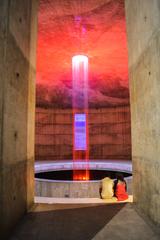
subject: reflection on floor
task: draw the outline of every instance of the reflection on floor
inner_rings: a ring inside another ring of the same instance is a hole
[[[115,204],[106,204],[103,203],[99,204],[36,204],[34,209],[26,216],[24,218],[17,227],[12,236],[9,240],[52,240],[50,239],[59,240],[127,240],[156,240],[160,239],[153,231],[150,227],[137,213],[134,209],[133,205],[129,203]]]

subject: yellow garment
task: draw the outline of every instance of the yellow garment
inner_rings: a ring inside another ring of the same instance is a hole
[[[104,177],[106,178],[102,179],[102,191],[101,195],[103,199],[111,199],[113,197],[114,193],[113,188],[114,184],[113,180],[108,177]]]

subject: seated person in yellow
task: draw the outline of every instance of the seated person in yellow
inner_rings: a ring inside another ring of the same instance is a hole
[[[109,199],[116,200],[116,198],[114,196],[114,191],[113,189],[114,185],[114,181],[109,177],[109,173],[103,180],[102,178],[101,189],[101,195],[102,199]]]

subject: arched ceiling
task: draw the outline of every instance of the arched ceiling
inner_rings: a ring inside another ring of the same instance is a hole
[[[38,27],[37,69],[37,100],[38,104],[53,104],[58,107],[65,107],[70,106],[72,97],[71,76],[71,59],[73,55],[83,53],[89,57],[89,86],[90,106],[105,107],[119,105],[125,105],[129,103],[128,78],[128,64],[126,32],[124,4],[124,0],[53,0],[40,0]]]

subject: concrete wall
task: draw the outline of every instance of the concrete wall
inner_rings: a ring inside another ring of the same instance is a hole
[[[131,159],[131,139],[130,112],[130,108],[126,106],[127,107],[121,107],[98,109],[89,109],[89,137],[90,155],[90,159]],[[72,159],[72,109],[56,109],[58,110],[51,109],[47,109],[37,108],[36,111],[36,160],[51,160],[68,159]]]
[[[126,0],[126,6],[127,28],[128,36],[129,58],[130,85],[131,95],[131,114],[132,136],[132,147],[133,169],[133,187],[134,201],[140,211],[146,214],[151,220],[160,225],[160,0]]]
[[[37,25],[37,0],[16,0],[12,1],[6,0],[0,0],[0,84],[0,217],[0,238],[4,239],[21,216],[26,212],[27,208],[31,206],[33,202],[34,190],[34,174],[33,170],[34,158],[34,128],[35,96],[35,60]]]
[[[101,181],[94,181],[86,182],[88,181],[79,182],[65,181],[67,182],[59,181],[53,181],[40,179],[36,179],[35,182],[35,194],[36,196],[45,197],[56,197],[63,198],[67,197],[74,198],[99,198],[100,196],[99,190],[101,186]],[[131,189],[132,178],[130,177],[126,178],[125,179],[127,183],[127,190],[128,194],[132,194],[132,187]]]
[[[36,196],[47,197],[56,197],[63,198],[67,197],[74,198],[99,198],[100,196],[99,192],[100,186],[100,181],[88,182],[74,182],[70,181],[64,182],[58,182],[42,180],[35,179],[35,192]]]

